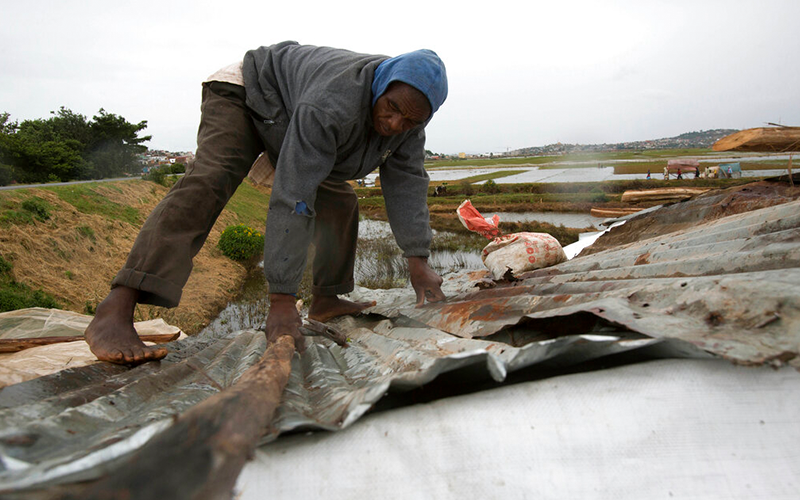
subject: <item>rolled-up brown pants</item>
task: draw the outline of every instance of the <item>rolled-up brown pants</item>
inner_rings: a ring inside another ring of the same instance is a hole
[[[125,265],[112,282],[112,287],[123,286],[139,289],[139,303],[171,307],[178,306],[182,290],[192,269],[192,259],[200,250],[220,213],[237,188],[264,147],[245,105],[245,90],[241,86],[220,82],[208,82],[204,85],[196,157],[186,174],[174,186],[148,217],[135,241]],[[347,182],[326,180],[318,189],[315,205],[316,216],[313,242],[317,249],[313,264],[313,295],[334,295],[351,292],[354,286],[353,274],[358,225],[357,196]]]

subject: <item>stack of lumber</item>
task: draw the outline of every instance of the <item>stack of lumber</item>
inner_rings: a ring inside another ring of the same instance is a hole
[[[724,137],[715,142],[711,148],[715,151],[737,151],[760,152],[795,152],[800,151],[800,127],[777,126],[779,127],[770,127],[746,129]]]
[[[711,188],[693,187],[673,187],[671,188],[661,188],[642,190],[633,190],[625,191],[621,198],[621,202],[663,201],[678,201],[688,199],[711,190]]]

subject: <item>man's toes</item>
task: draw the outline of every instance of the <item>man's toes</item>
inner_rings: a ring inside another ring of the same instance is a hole
[[[158,360],[164,358],[168,353],[168,349],[161,347],[150,347],[145,349],[144,355],[145,359],[149,361],[154,360]]]
[[[110,351],[107,351],[103,354],[97,355],[98,359],[99,359],[116,363],[124,363],[124,353],[118,349],[114,349]]]
[[[121,362],[126,364],[137,363],[136,358],[137,358],[136,354],[133,349],[128,347],[128,348],[121,348],[122,358]]]

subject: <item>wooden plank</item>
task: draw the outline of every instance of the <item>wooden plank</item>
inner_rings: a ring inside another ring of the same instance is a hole
[[[66,494],[65,498],[146,500],[155,499],[213,499],[230,498],[237,478],[246,460],[251,457],[260,438],[268,427],[279,404],[291,371],[291,361],[295,351],[294,339],[286,334],[269,346],[259,362],[246,371],[235,384],[209,398],[178,417],[172,426],[154,437],[128,460],[118,466],[104,477],[80,491],[73,489]]]
[[[715,151],[734,151],[767,152],[775,153],[800,151],[800,127],[762,127],[743,130],[724,137],[715,142],[711,148]]]
[[[84,336],[56,336],[52,337],[43,337],[15,339],[0,339],[0,353],[8,353],[21,351],[29,348],[60,343],[80,341],[84,340]],[[143,341],[157,343],[164,343],[173,341],[179,338],[180,332],[167,334],[140,335],[139,338]]]

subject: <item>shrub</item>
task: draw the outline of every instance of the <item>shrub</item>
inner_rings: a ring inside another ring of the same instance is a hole
[[[37,197],[33,197],[22,202],[21,207],[24,210],[31,213],[35,218],[43,222],[49,219],[51,215],[50,212],[50,205],[44,200]]]
[[[22,309],[31,307],[60,308],[54,298],[40,289],[32,290],[24,284],[12,282],[0,283],[0,312]]]
[[[488,193],[496,193],[500,191],[500,189],[494,180],[490,179],[489,178],[481,187],[482,191]]]
[[[143,179],[151,181],[163,186],[166,186],[166,173],[164,168],[158,167],[160,168],[151,168],[147,174],[143,176]]]
[[[12,268],[12,264],[4,259],[1,255],[0,257],[0,275],[3,275],[9,273]]]
[[[599,187],[595,187],[591,190],[590,195],[591,195],[590,200],[593,202],[604,202],[608,201],[608,197],[605,192],[603,192]]]
[[[264,244],[264,238],[263,234],[245,225],[234,225],[226,228],[221,235],[218,245],[223,254],[233,260],[240,261],[248,260],[261,255]]]
[[[172,174],[178,174],[185,173],[186,171],[186,165],[182,163],[178,162],[177,163],[171,164],[169,167],[169,173]]]

